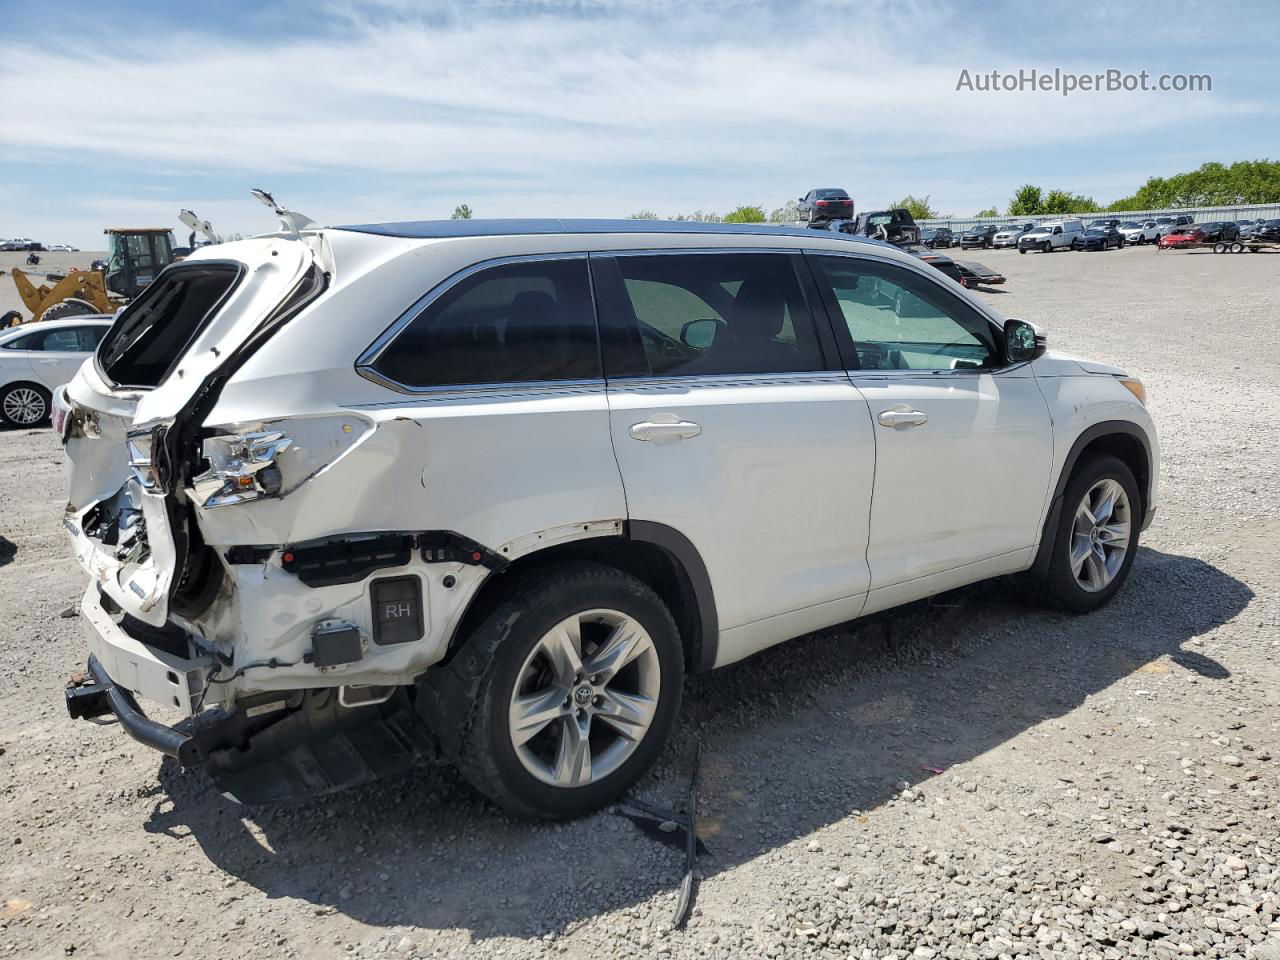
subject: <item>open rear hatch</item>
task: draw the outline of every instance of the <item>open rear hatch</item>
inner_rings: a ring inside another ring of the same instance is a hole
[[[318,264],[321,238],[312,235],[302,240],[274,237],[223,244],[166,269],[146,291],[119,314],[95,356],[55,398],[54,426],[61,434],[70,463],[69,501],[64,518],[76,555],[104,594],[126,613],[158,628],[166,624],[175,581],[183,572],[192,533],[182,491],[199,459],[199,430],[224,382],[266,338],[324,287],[325,276]]]

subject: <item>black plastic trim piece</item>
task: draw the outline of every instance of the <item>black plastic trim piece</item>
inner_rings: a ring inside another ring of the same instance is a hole
[[[296,545],[287,545],[282,548],[281,563],[285,570],[296,575],[307,586],[316,587],[357,582],[364,579],[375,570],[385,567],[404,566],[409,562],[414,542],[412,533],[351,535]]]
[[[234,565],[248,565],[265,563],[277,548],[271,546],[236,545],[227,549],[224,554],[227,563]]]
[[[704,672],[713,668],[717,657],[719,631],[717,610],[712,585],[704,563],[696,547],[682,533],[667,525],[651,521],[633,520],[627,522],[627,535],[634,540],[651,543],[666,550],[673,555],[688,577],[697,606],[701,627],[701,642],[696,661],[692,666],[695,672]]]
[[[423,560],[428,563],[453,562],[469,565],[480,565],[498,573],[511,562],[492,550],[473,540],[453,531],[426,531],[418,535],[416,542]]]

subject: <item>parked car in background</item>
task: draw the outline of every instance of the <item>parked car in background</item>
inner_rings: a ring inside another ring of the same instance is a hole
[[[1090,227],[1082,232],[1075,245],[1075,249],[1085,251],[1120,249],[1125,246],[1125,238],[1121,231],[1113,227],[1106,227],[1098,228]]]
[[[1196,229],[1201,235],[1201,241],[1206,243],[1231,242],[1239,239],[1240,231],[1238,227],[1234,222],[1225,221],[1211,221],[1195,225]]]
[[[1102,609],[1123,587],[1158,501],[1159,448],[1142,383],[1111,365],[1051,354],[1030,322],[1005,318],[902,250],[855,237],[754,224],[562,220],[409,222],[316,229],[225,243],[170,267],[118,316],[97,354],[56,397],[54,424],[70,462],[68,502],[59,515],[88,580],[80,602],[91,682],[56,692],[72,716],[120,720],[83,731],[97,742],[122,732],[209,774],[218,792],[248,802],[271,802],[353,786],[438,754],[503,808],[522,818],[573,818],[618,800],[658,759],[678,714],[685,673],[722,667],[789,639],[989,578],[1024,573],[1054,607],[1081,613]],[[138,700],[162,703],[172,727],[143,713]],[[95,783],[117,782],[110,763]]]
[[[40,244],[36,243],[28,238],[14,238],[0,243],[0,251],[10,252],[13,251],[25,251],[42,249]]]
[[[1078,219],[1051,221],[1039,224],[1019,238],[1018,250],[1021,255],[1031,250],[1037,250],[1045,253],[1061,249],[1073,249],[1083,230],[1083,223]]]
[[[1121,223],[1120,218],[1109,218],[1090,221],[1085,228],[1102,229],[1118,229]]]
[[[1118,229],[1124,236],[1126,243],[1138,245],[1155,242],[1159,239],[1159,226],[1155,220],[1146,220],[1144,221],[1127,221],[1121,222]]]
[[[107,315],[84,315],[73,319],[44,321],[0,330],[0,422],[26,428],[38,425],[50,418],[52,393],[71,379],[85,359],[90,356],[111,325],[111,317]]]
[[[1250,239],[1263,242],[1280,242],[1280,219],[1268,219],[1254,227]]]
[[[1202,241],[1202,235],[1192,226],[1179,226],[1174,228],[1168,233],[1161,236],[1158,242],[1158,251],[1191,247],[1199,245]]]
[[[1032,222],[1001,226],[992,238],[992,248],[1016,247],[1020,237],[1035,226]]]
[[[975,225],[967,229],[961,236],[960,245],[962,249],[991,247],[994,238],[999,229],[996,225],[988,224],[986,225]]]
[[[923,228],[921,234],[921,243],[925,246],[935,249],[940,248],[951,248],[955,242],[954,233],[947,227],[933,227],[931,228]]]
[[[840,219],[852,219],[854,215],[854,202],[846,190],[839,188],[815,188],[799,199],[799,208],[801,217],[811,223],[815,223]]]
[[[1172,216],[1164,216],[1156,218],[1156,222],[1159,228],[1160,234],[1163,237],[1177,228],[1185,228],[1194,225],[1194,218],[1189,215],[1174,215]]]

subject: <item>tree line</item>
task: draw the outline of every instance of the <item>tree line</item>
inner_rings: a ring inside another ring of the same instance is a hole
[[[1263,159],[1252,161],[1240,161],[1227,165],[1214,162],[1206,163],[1195,170],[1166,178],[1151,177],[1133,194],[1106,205],[1099,204],[1093,198],[1061,189],[1045,190],[1029,182],[1018,188],[1004,209],[1003,215],[1015,217],[1077,213],[1116,212],[1187,207],[1280,203],[1280,162]],[[767,212],[763,205],[743,204],[724,214],[699,210],[692,213],[663,216],[644,208],[629,215],[629,219],[743,223],[788,223],[801,219],[798,202],[790,201]],[[915,220],[946,219],[956,215],[940,213],[931,206],[931,195],[907,195],[887,208],[906,208]],[[463,203],[454,210],[453,219],[471,219],[471,208]],[[977,212],[975,216],[981,218],[1002,216],[1001,211],[993,206]]]

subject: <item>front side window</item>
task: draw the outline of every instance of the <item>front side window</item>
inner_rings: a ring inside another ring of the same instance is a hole
[[[991,369],[999,363],[987,319],[936,283],[894,264],[857,258],[833,256],[818,256],[811,258],[845,322],[859,370],[910,370]]]
[[[771,373],[822,370],[824,365],[812,317],[795,270],[795,257],[770,253],[697,253],[620,256],[613,261],[620,275],[618,285],[605,284],[602,309],[631,332],[629,349],[609,352],[608,376],[687,376]]]
[[[585,257],[506,263],[483,269],[455,284],[414,318],[376,358],[371,367],[383,376],[403,386],[424,387],[596,379],[601,376],[598,343]]]

